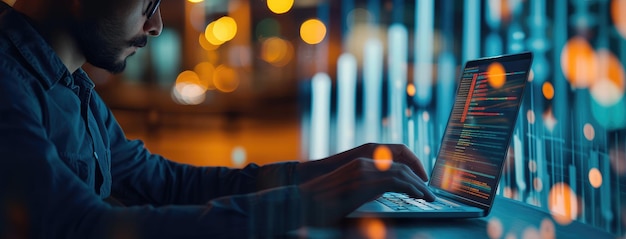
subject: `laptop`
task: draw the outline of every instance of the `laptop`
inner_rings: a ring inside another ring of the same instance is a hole
[[[477,59],[466,62],[461,75],[454,104],[442,139],[441,146],[430,176],[428,186],[437,197],[435,202],[427,202],[421,199],[410,198],[405,194],[390,192],[373,201],[366,203],[346,217],[351,218],[369,217],[386,218],[460,218],[483,217],[488,215],[492,207],[520,107],[528,78],[533,57],[531,52],[520,53]]]

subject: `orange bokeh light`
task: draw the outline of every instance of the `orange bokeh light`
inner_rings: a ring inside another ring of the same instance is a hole
[[[594,127],[590,124],[588,123],[584,125],[583,129],[583,133],[586,139],[590,141],[592,141],[595,137],[595,132]]]
[[[536,118],[534,111],[530,110],[528,110],[527,113],[527,119],[528,123],[533,124],[534,124],[536,119],[535,116]]]
[[[223,92],[231,92],[235,91],[238,87],[240,82],[238,76],[237,72],[233,69],[224,65],[220,65],[215,69],[214,78],[213,76],[214,81],[214,85],[215,85],[217,89]]]
[[[407,86],[407,94],[412,97],[416,94],[416,88],[414,84],[410,83]]]
[[[539,233],[538,229],[533,226],[528,226],[527,229],[526,227],[522,233],[522,239],[536,239],[541,238],[540,231]]]
[[[543,183],[540,178],[534,178],[533,181],[533,186],[536,192],[541,192],[543,188]]]
[[[600,171],[596,168],[592,168],[589,172],[588,176],[589,178],[590,184],[595,188],[599,188],[602,184],[602,175]]]
[[[552,83],[545,81],[542,87],[542,91],[545,98],[549,100],[553,99],[555,92],[554,88],[552,84]]]
[[[626,150],[622,147],[617,147],[615,148],[611,148],[609,152],[609,157],[610,161],[613,171],[619,175],[623,175],[626,174]]]
[[[574,88],[586,88],[590,86],[597,76],[598,62],[596,54],[590,44],[582,37],[573,37],[565,45],[561,54],[561,67],[566,78]]]
[[[611,106],[619,102],[624,95],[626,85],[625,80],[625,71],[618,57],[608,50],[604,49],[597,50],[597,55],[599,66],[597,79],[590,88],[593,99],[601,105],[606,106]]]
[[[562,183],[555,183],[552,187],[549,193],[548,207],[550,211],[552,216],[556,222],[562,225],[568,225],[577,217],[578,213],[578,200],[577,196],[568,184]]]
[[[611,3],[611,18],[616,28],[623,38],[626,38],[626,15],[624,14],[626,11],[626,0],[613,0]]]
[[[556,237],[556,231],[555,226],[552,220],[551,220],[547,218],[543,219],[540,225],[540,231],[541,237],[539,238],[546,239],[555,239]]]
[[[391,166],[393,160],[393,156],[391,151],[387,146],[381,145],[374,150],[373,157],[376,168],[381,171],[385,171],[389,169]]]
[[[490,86],[497,89],[497,88],[501,88],[506,82],[506,72],[504,67],[501,63],[497,62],[494,62],[488,66],[487,73],[488,82]]]
[[[600,67],[599,70],[599,79],[607,79],[611,81],[617,87],[623,91],[626,85],[625,80],[625,74],[624,69],[621,62],[619,58],[615,56],[612,52],[606,49],[598,49],[597,54],[598,62]]]
[[[487,226],[487,233],[489,238],[492,239],[501,238],[503,234],[503,226],[501,221],[497,218],[493,218],[489,220]]]
[[[365,218],[360,221],[359,225],[360,231],[364,234],[365,238],[374,239],[382,239],[386,238],[386,234],[387,234],[385,225],[380,219],[374,218]]]

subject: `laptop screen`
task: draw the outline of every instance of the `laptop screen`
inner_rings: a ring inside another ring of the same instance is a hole
[[[485,207],[490,207],[498,184],[519,110],[532,59],[532,53],[518,54],[481,59],[467,62],[461,76],[454,105],[443,138],[438,157],[434,166],[430,181],[431,186],[475,202]]]

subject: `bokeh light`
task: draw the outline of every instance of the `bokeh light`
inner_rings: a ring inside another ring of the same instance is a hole
[[[487,234],[490,239],[492,239],[501,238],[503,234],[503,227],[502,223],[499,219],[494,217],[489,220],[487,226]]]
[[[383,145],[378,145],[375,149],[373,153],[373,157],[376,168],[381,171],[385,171],[389,169],[391,167],[393,160],[393,156],[391,151],[387,146]]]
[[[320,43],[324,39],[326,35],[326,27],[323,22],[317,19],[310,19],[301,24],[300,31],[300,35],[302,40],[307,43],[312,45]]]
[[[536,192],[541,192],[543,189],[543,183],[541,179],[539,178],[534,178],[533,181],[533,186]]]
[[[223,41],[217,38],[214,33],[214,29],[216,22],[214,21],[210,23],[209,23],[206,28],[204,34],[204,35],[206,39],[210,44],[218,46],[223,44],[226,41]]]
[[[592,141],[595,137],[595,132],[594,128],[591,124],[587,123],[586,123],[583,128],[583,132],[584,136],[588,141]]]
[[[237,72],[233,69],[224,65],[221,65],[216,68],[215,73],[213,79],[214,79],[214,83],[217,89],[223,92],[231,92],[235,91],[238,87],[240,82],[238,76]]]
[[[204,33],[199,35],[199,43],[202,48],[208,51],[212,51],[218,49],[219,47],[219,45],[215,45],[209,42],[206,37]]]
[[[261,48],[261,52],[260,57],[265,61],[275,66],[284,66],[292,60],[294,53],[294,49],[290,42],[277,37],[271,37],[263,41]]]
[[[617,103],[623,98],[626,85],[625,80],[625,75],[623,66],[619,59],[611,52],[605,49],[600,49],[597,53],[597,57],[599,65],[598,72],[596,77],[597,79],[590,88],[592,98],[599,104],[603,106],[611,106]]]
[[[427,145],[425,146],[424,147],[424,152],[427,156],[428,155],[431,153],[431,147]]]
[[[556,125],[558,122],[556,118],[554,116],[552,109],[549,109],[545,111],[542,117],[543,119],[544,125],[550,132],[554,132],[553,131],[556,126]]]
[[[422,114],[422,118],[424,121],[425,122],[429,122],[430,120],[430,115],[428,111],[424,111]]]
[[[504,67],[501,63],[497,62],[494,62],[488,66],[487,73],[487,79],[490,86],[497,89],[502,87],[506,82],[506,72]]]
[[[619,175],[625,175],[626,173],[626,150],[622,147],[612,147],[609,152],[609,157],[610,161],[613,171],[617,173]]]
[[[237,24],[235,20],[231,17],[227,16],[224,16],[215,21],[214,25],[212,30],[214,37],[220,41],[224,42],[232,40],[235,36],[237,32]]]
[[[416,88],[414,84],[413,83],[409,83],[407,86],[407,89],[406,89],[408,96],[413,97],[416,93]]]
[[[555,226],[552,220],[548,218],[546,218],[542,220],[539,230],[540,230],[540,237],[538,238],[545,239],[555,239],[556,237],[556,231]]]
[[[624,0],[612,0],[611,5],[611,18],[616,28],[621,35],[622,37],[626,39],[626,14],[624,14],[626,11],[626,1]]]
[[[359,221],[359,229],[362,234],[363,234],[364,238],[373,239],[382,239],[386,238],[387,231],[384,223],[382,220],[375,218],[364,218]]]
[[[215,89],[215,86],[213,82],[213,77],[215,72],[215,68],[211,63],[207,62],[202,62],[197,64],[194,68],[194,72],[197,74],[198,78],[198,84],[202,86],[203,88],[207,90],[211,90]]]
[[[546,81],[542,86],[542,92],[545,98],[549,100],[552,100],[554,96],[555,92],[554,88],[551,82]]]
[[[267,6],[271,12],[278,14],[282,14],[287,12],[292,8],[294,4],[294,0],[267,0]]]
[[[541,235],[537,228],[533,227],[534,226],[530,226],[526,228],[523,230],[521,239],[540,239],[541,237]]]
[[[200,104],[204,102],[206,98],[206,90],[200,86],[195,84],[183,83],[180,84],[176,84],[176,86],[172,88],[171,96],[174,101],[178,104],[185,105],[196,105]]]
[[[234,147],[231,153],[231,158],[232,162],[235,167],[241,167],[245,164],[247,159],[246,152],[245,148],[244,148],[240,146],[236,146],[238,147]]]
[[[586,39],[579,37],[572,37],[565,45],[561,54],[561,67],[566,78],[573,87],[578,88],[586,88],[590,86],[593,80],[595,80],[598,67],[597,59],[593,49]]]
[[[564,183],[555,183],[552,187],[549,193],[548,207],[552,216],[556,222],[562,225],[568,225],[577,217],[578,213],[578,200],[576,195],[569,185]]]
[[[536,161],[531,159],[531,160],[528,161],[528,166],[529,172],[534,173],[537,171],[537,165]]]
[[[535,115],[534,111],[529,109],[527,112],[527,120],[529,124],[534,124],[536,119],[535,116]]]
[[[590,184],[595,188],[599,188],[602,184],[602,175],[600,171],[596,168],[591,168],[588,174]]]
[[[200,3],[205,1],[203,0],[188,0],[188,2],[193,3]]]
[[[196,105],[200,104],[204,101],[206,97],[205,90],[200,86],[196,84],[182,83],[176,84],[172,91],[172,97],[175,102],[179,104],[188,105]]]

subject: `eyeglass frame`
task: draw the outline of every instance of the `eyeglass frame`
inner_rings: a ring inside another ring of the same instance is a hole
[[[150,1],[147,8],[143,13],[147,18],[148,19],[150,19],[156,12],[159,7],[161,0],[157,0],[153,1]]]

